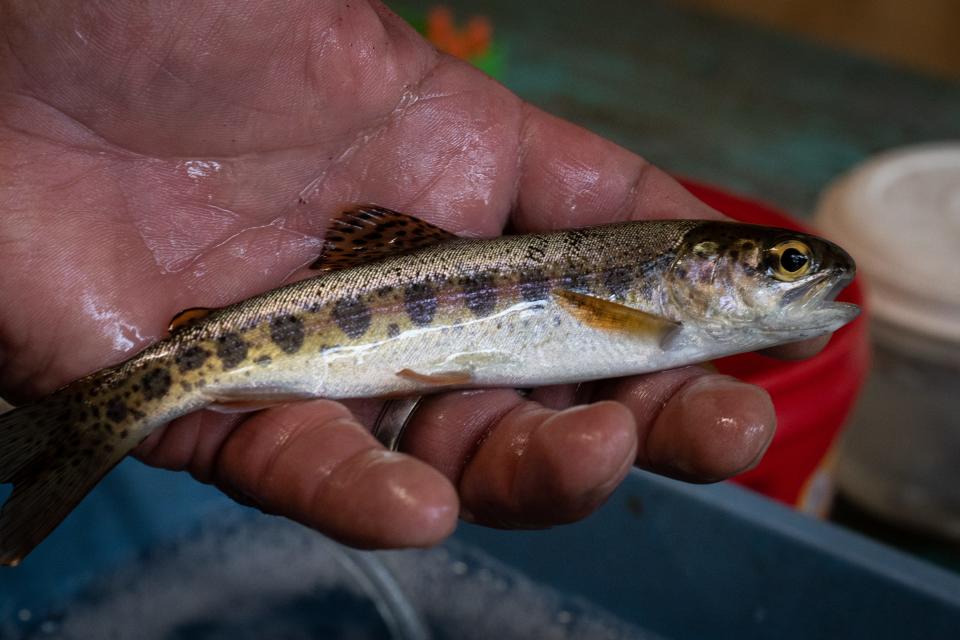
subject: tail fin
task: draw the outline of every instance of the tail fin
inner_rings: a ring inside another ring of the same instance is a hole
[[[12,483],[15,488],[0,512],[0,564],[14,566],[55,528],[108,471],[120,461],[136,443],[127,441],[97,419],[67,388],[34,403],[0,415],[0,484]]]

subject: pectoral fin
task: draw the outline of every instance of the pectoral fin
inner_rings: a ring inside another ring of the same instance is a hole
[[[672,320],[600,298],[564,289],[559,289],[552,292],[561,306],[581,322],[591,327],[604,330],[625,332],[633,335],[650,338],[662,347],[666,346],[670,339],[681,327],[681,323]]]

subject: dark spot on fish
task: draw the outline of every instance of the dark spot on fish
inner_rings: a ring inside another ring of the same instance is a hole
[[[254,363],[260,366],[267,366],[271,364],[272,360],[271,356],[267,355],[262,355],[254,360]]]
[[[433,320],[438,304],[436,293],[428,283],[413,283],[404,290],[404,303],[406,312],[414,324],[420,326],[429,325]]]
[[[232,369],[240,364],[247,357],[247,344],[240,336],[235,333],[229,333],[217,338],[217,355],[221,362],[224,370]]]
[[[131,390],[134,392],[138,392],[140,391],[140,387],[139,384],[134,384],[131,386]]]
[[[128,436],[128,432],[129,433],[127,429],[124,429],[119,432],[119,438],[124,439]]]
[[[485,317],[494,311],[497,303],[497,293],[491,277],[485,273],[463,278],[463,288],[465,295],[465,304],[472,313],[478,317]]]
[[[203,364],[210,355],[210,352],[198,345],[194,345],[175,355],[175,361],[178,366],[180,371],[184,372],[196,369],[203,365]]]
[[[731,249],[729,253],[729,257],[733,260],[738,260],[739,258],[739,251],[736,249]]]
[[[583,230],[571,230],[565,234],[563,239],[568,248],[572,250],[580,249],[582,242],[588,238],[588,233]]]
[[[96,405],[91,405],[90,408],[91,417],[97,420],[100,416],[99,407],[95,406]]]
[[[522,274],[519,286],[520,292],[523,299],[529,302],[534,302],[548,298],[549,293],[549,281],[539,269]]]
[[[624,299],[629,292],[633,279],[632,272],[627,268],[621,267],[606,271],[604,275],[604,283],[608,290],[618,299]]]
[[[546,255],[546,250],[545,243],[538,243],[531,238],[526,251],[526,259],[535,263],[541,263]]]
[[[109,443],[105,443],[102,447],[103,451],[109,454],[113,452],[114,451],[114,447],[110,444]]]
[[[389,338],[393,338],[399,335],[400,331],[399,325],[395,323],[389,323],[387,330],[387,334]]]
[[[351,339],[357,339],[363,336],[369,328],[371,323],[371,311],[359,298],[341,298],[335,303],[332,310],[332,316],[339,328]]]
[[[105,412],[105,417],[115,423],[119,423],[125,419],[127,414],[127,407],[121,398],[112,398],[107,404]]]
[[[271,340],[284,352],[288,354],[296,353],[302,347],[304,340],[304,326],[301,319],[292,315],[285,315],[274,318],[270,323],[270,332]]]
[[[169,390],[171,383],[171,377],[167,370],[160,368],[155,368],[144,375],[141,380],[144,389],[143,394],[146,399],[151,400],[163,397]]]
[[[192,391],[193,385],[188,381],[184,380],[179,383],[181,387],[184,391],[188,392]]]
[[[676,275],[681,279],[685,279],[687,276],[687,270],[682,267],[677,267],[676,270]]]

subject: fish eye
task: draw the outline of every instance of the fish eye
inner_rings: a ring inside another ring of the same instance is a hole
[[[788,240],[777,244],[769,250],[771,272],[775,278],[785,281],[793,281],[808,273],[811,267],[812,259],[812,251],[808,245],[798,240]]]

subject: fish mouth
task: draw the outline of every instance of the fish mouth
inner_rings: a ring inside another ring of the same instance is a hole
[[[767,331],[777,334],[792,334],[804,339],[832,332],[852,321],[860,314],[861,310],[856,304],[836,301],[836,297],[853,281],[854,274],[848,271],[820,273],[801,288],[788,293],[789,298],[780,313],[770,318],[765,327]]]

